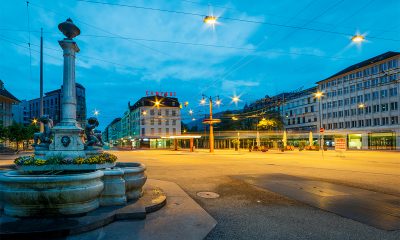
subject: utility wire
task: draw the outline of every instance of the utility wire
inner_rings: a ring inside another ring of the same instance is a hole
[[[120,35],[113,33],[109,31],[95,26],[88,23],[82,21],[78,19],[79,20],[74,20],[76,21],[93,28],[111,35],[119,37],[124,37]],[[148,46],[144,44],[139,43],[134,41],[130,41],[145,48],[153,51],[159,54],[165,55],[171,57],[173,57],[169,54],[164,52]],[[59,15],[64,15],[64,13],[61,13],[45,7],[41,6],[37,4],[31,4],[32,5],[42,9],[50,11]],[[129,39],[128,40],[129,42]]]
[[[333,34],[337,35],[352,36],[355,34],[353,33],[347,33],[322,29],[305,27],[292,25],[275,23],[263,21],[253,20],[240,18],[224,17],[220,16],[219,19],[223,19],[233,21],[237,21],[249,23],[268,25],[273,26],[280,27],[297,29],[304,30],[321,32]],[[179,14],[188,15],[200,17],[204,17],[206,14],[193,13],[189,12],[172,10],[156,8],[152,7],[148,7],[133,5],[114,3],[102,2],[90,0],[76,0],[76,1],[89,3],[107,5],[133,8],[147,10],[156,11]],[[376,39],[400,42],[400,39],[383,38],[371,36],[367,38]]]

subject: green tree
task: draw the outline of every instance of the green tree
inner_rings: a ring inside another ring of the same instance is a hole
[[[7,127],[5,133],[5,137],[9,140],[16,143],[17,149],[16,149],[18,152],[19,148],[19,143],[23,141],[28,141],[33,138],[33,134],[38,131],[39,131],[39,127],[34,125],[31,125],[25,126],[21,124],[17,123],[14,122],[13,124]]]

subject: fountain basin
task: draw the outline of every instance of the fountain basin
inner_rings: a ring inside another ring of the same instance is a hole
[[[143,194],[143,186],[147,180],[147,176],[145,172],[146,168],[144,164],[138,163],[117,163],[117,167],[120,167],[124,173],[125,186],[126,190],[126,196],[128,201],[131,200],[136,200],[140,198]]]
[[[13,217],[52,216],[73,215],[86,213],[99,207],[99,197],[104,187],[102,180],[103,172],[99,170],[91,172],[71,174],[55,175],[32,175],[17,171],[10,171],[4,174],[0,175],[0,193],[3,204],[5,214]]]

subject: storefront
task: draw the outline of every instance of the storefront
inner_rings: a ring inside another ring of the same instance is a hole
[[[349,134],[348,137],[348,149],[355,149],[359,150],[362,149],[362,134]]]
[[[376,150],[395,150],[396,148],[396,133],[394,132],[381,132],[377,133],[369,133],[368,136],[368,143],[369,149]]]

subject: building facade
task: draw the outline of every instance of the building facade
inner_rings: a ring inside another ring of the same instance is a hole
[[[55,124],[59,123],[61,119],[61,107],[62,89],[58,89],[45,93],[43,100],[43,113],[49,115]],[[87,113],[86,108],[86,101],[85,88],[80,84],[76,83],[77,111],[76,113],[77,117],[77,122],[83,127],[84,127],[86,120]],[[36,98],[28,101],[28,107],[29,117],[30,121],[34,119],[38,119],[40,116],[40,98]]]
[[[400,53],[396,52],[387,52],[349,67],[324,80],[318,82],[318,88],[323,94],[321,101],[321,117],[322,125],[325,130],[326,139],[333,141],[333,136],[343,136],[347,138],[349,149],[400,149],[400,130],[399,119],[400,113],[399,106],[400,102],[399,87],[399,69]]]
[[[315,94],[318,90],[317,87],[313,87],[304,90],[295,92],[288,95],[285,99],[283,105],[282,117],[284,122],[284,126],[286,130],[291,131],[303,131],[307,132],[311,131],[314,132],[319,129],[318,104]]]
[[[149,148],[168,148],[171,141],[165,138],[171,136],[181,135],[181,121],[180,104],[177,98],[170,97],[150,96],[140,98],[135,104],[132,105],[128,102],[128,110],[123,115],[118,122],[109,125],[106,129],[108,132],[109,143],[127,146],[132,146],[132,148],[138,148],[142,147]],[[118,134],[115,134],[114,131],[110,131],[113,125]],[[119,130],[115,126],[119,123]]]
[[[24,100],[21,100],[18,104],[14,104],[12,107],[13,121],[14,121],[21,124],[26,125],[30,124],[31,122],[29,118],[29,105],[28,101]]]
[[[5,88],[3,81],[0,80],[0,126],[5,127],[9,126],[11,125],[13,121],[12,106],[15,104],[19,103],[19,100],[8,91]]]

